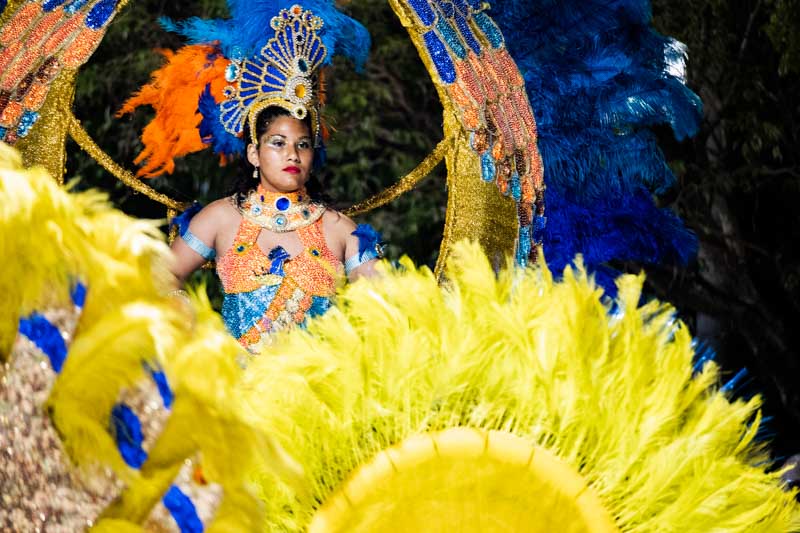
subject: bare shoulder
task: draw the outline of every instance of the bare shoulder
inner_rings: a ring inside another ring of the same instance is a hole
[[[237,220],[240,216],[233,197],[225,197],[214,201],[206,206],[193,217],[192,222],[193,227],[198,226],[214,225]]]
[[[323,224],[325,231],[336,235],[345,238],[351,234],[356,229],[356,225],[350,218],[336,210],[331,209],[327,209],[323,215]]]

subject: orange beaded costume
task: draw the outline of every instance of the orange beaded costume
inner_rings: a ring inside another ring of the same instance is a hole
[[[322,217],[313,223],[295,230],[304,247],[302,252],[292,257],[279,245],[266,253],[257,245],[257,238],[263,228],[243,216],[232,247],[217,260],[217,271],[225,292],[222,310],[223,318],[229,330],[245,347],[254,348],[271,333],[295,324],[303,324],[306,318],[320,315],[329,308],[339,280],[343,280],[344,270],[342,262],[328,248],[322,230]]]

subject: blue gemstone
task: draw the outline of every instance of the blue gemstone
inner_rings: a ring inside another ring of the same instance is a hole
[[[291,203],[291,202],[288,198],[284,197],[281,197],[277,199],[275,204],[277,209],[280,211],[285,211],[290,207]]]

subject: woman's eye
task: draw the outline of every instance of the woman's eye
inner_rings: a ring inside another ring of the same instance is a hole
[[[309,149],[312,147],[311,146],[310,142],[306,141],[302,141],[298,143],[298,147],[301,149]]]
[[[285,144],[283,140],[277,139],[270,141],[270,144],[277,147],[281,147]]]

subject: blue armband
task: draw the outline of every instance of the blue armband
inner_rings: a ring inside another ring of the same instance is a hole
[[[383,257],[383,247],[381,244],[381,235],[368,224],[360,224],[352,234],[359,238],[359,252],[346,259],[344,267],[346,275],[349,275],[353,270],[370,261],[375,259],[379,259]]]
[[[208,246],[196,236],[187,228],[180,236],[189,248],[196,252],[202,257],[208,261],[215,259],[216,254],[215,250]]]

